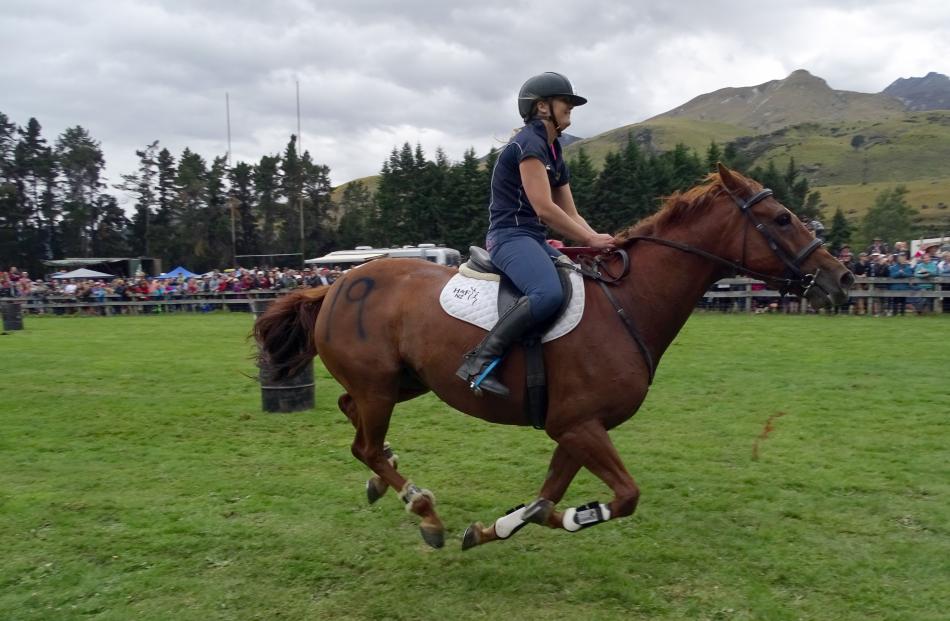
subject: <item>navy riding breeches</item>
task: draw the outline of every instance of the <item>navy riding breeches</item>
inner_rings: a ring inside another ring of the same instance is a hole
[[[504,228],[490,231],[486,241],[486,248],[494,265],[505,274],[522,293],[529,298],[531,315],[535,323],[539,323],[547,319],[560,308],[563,298],[563,294],[558,274],[552,258],[562,254],[546,243],[544,239],[527,233],[517,228]]]

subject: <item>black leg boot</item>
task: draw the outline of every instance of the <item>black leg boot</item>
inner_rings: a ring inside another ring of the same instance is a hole
[[[478,377],[485,371],[486,367],[501,357],[515,341],[521,337],[533,322],[530,312],[530,300],[523,296],[506,312],[479,345],[473,350],[465,355],[463,363],[456,374],[468,383],[474,392],[478,393],[483,390],[505,397],[509,396],[509,389],[491,375],[486,376],[476,387],[475,383]]]

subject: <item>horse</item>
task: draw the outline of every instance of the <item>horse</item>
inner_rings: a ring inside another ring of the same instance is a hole
[[[821,242],[761,184],[721,165],[697,186],[667,198],[658,212],[615,236],[617,250],[601,256],[605,273],[620,274],[625,265],[632,265],[630,272],[607,285],[584,279],[586,305],[580,323],[571,332],[544,345],[543,356],[548,376],[549,404],[544,431],[556,444],[536,500],[506,513],[487,526],[475,521],[463,534],[462,550],[510,537],[530,522],[571,532],[634,514],[641,493],[607,434],[634,415],[646,397],[656,365],[710,285],[722,277],[741,273],[765,280],[773,286],[806,299],[815,310],[844,303],[854,279],[850,271],[823,248]],[[392,487],[411,513],[418,515],[422,539],[432,547],[443,547],[445,528],[437,513],[434,495],[406,479],[386,438],[393,406],[431,391],[456,410],[498,425],[529,425],[524,410],[524,355],[521,346],[515,346],[496,371],[513,392],[508,398],[477,394],[454,374],[462,355],[483,337],[484,330],[447,315],[437,302],[440,291],[457,269],[409,259],[377,259],[348,272],[331,285],[293,292],[277,300],[256,322],[254,332],[262,359],[276,377],[292,375],[317,355],[344,390],[337,404],[356,430],[351,453],[374,473],[365,486],[370,504]],[[598,478],[614,493],[611,501],[558,510],[557,506],[582,466]]]

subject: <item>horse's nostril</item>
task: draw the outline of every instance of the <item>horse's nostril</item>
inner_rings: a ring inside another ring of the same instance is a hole
[[[855,281],[855,276],[849,271],[847,271],[841,276],[840,281],[841,287],[844,289],[848,289],[853,285]]]

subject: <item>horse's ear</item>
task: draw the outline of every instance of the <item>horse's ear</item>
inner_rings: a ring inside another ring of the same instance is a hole
[[[740,190],[740,184],[737,179],[733,176],[732,171],[720,162],[717,162],[718,173],[723,184],[726,189],[733,192]]]

